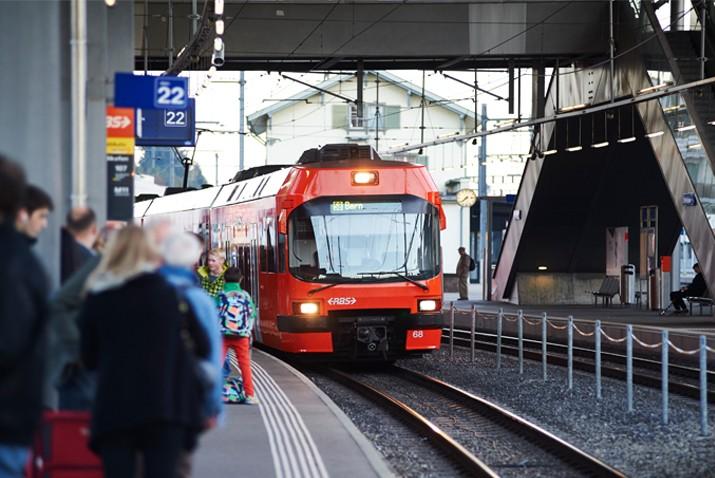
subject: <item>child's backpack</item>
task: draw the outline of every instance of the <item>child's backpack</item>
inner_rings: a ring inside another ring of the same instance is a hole
[[[223,393],[223,402],[227,404],[233,404],[244,403],[246,396],[241,379],[236,377],[228,377],[224,380]]]
[[[244,291],[231,291],[220,294],[219,318],[222,334],[226,336],[239,336],[243,337],[250,336],[252,325],[252,319],[255,313],[253,304],[250,299],[250,295]]]

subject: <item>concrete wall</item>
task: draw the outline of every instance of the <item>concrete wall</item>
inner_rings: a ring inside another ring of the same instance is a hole
[[[3,12],[0,16],[0,42],[4,45],[22,45],[21,54],[14,48],[0,48],[0,87],[2,107],[0,111],[0,152],[23,164],[31,182],[45,189],[55,201],[55,210],[48,229],[41,237],[36,249],[56,285],[59,277],[59,230],[71,200],[71,134],[70,3],[57,1],[3,2]],[[133,63],[131,34],[133,26],[133,3],[120,1],[114,9],[108,9],[103,2],[87,2],[88,26],[87,137],[87,178],[88,204],[95,209],[102,221],[106,214],[105,111],[107,92],[112,90],[111,80],[115,70],[131,70]]]
[[[545,304],[593,304],[593,296],[591,292],[599,290],[604,277],[602,274],[537,273],[522,273],[517,273],[516,284],[516,293],[518,297],[518,303],[522,305]]]

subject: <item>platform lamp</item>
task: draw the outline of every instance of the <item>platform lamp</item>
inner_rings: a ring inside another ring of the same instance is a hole
[[[573,146],[568,147],[569,141],[569,135],[568,131],[569,127],[569,121],[567,118],[567,124],[566,141],[567,147],[564,149],[569,152],[576,152],[582,150],[581,141],[581,117],[579,117],[578,128],[578,144]]]
[[[619,138],[616,142],[623,144],[632,142],[636,140],[634,132],[634,114],[635,106],[633,104],[631,114],[631,136],[627,137]],[[618,123],[619,137],[621,133],[621,110],[619,107],[618,114]]]
[[[609,145],[608,137],[607,122],[607,113],[608,112],[604,111],[604,134],[603,141],[599,142],[595,142],[595,115],[592,116],[592,143],[591,147],[595,149],[605,147]]]
[[[553,141],[554,145],[553,149],[543,150],[543,144],[542,147],[542,155],[545,156],[551,155],[557,153],[557,138],[556,133],[557,131],[558,121],[554,121],[553,136]],[[544,133],[543,123],[541,125],[541,141],[543,141]],[[548,147],[548,141],[545,146]]]

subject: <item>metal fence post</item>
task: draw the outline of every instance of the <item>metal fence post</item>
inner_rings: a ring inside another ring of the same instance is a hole
[[[541,332],[542,340],[542,373],[543,381],[547,381],[547,317],[548,317],[546,312],[544,311],[542,321],[542,328]]]
[[[500,308],[499,310],[497,322],[497,369],[501,369],[501,352],[502,332],[503,308]]]
[[[449,342],[450,346],[450,359],[453,358],[454,333],[455,306],[453,301],[451,305],[450,324],[450,338]]]
[[[627,374],[627,412],[633,412],[633,345],[632,334],[633,330],[632,325],[628,324],[626,327],[627,360],[626,368]]]
[[[701,334],[700,339],[700,411],[701,433],[705,436],[709,435],[708,412],[707,389],[707,341],[705,336]]]
[[[669,335],[667,330],[662,330],[661,369],[661,379],[662,401],[662,423],[667,426],[669,420],[668,400],[669,402],[668,378],[669,370],[668,366],[669,356],[668,358],[669,350]]]
[[[523,311],[519,309],[518,314],[518,320],[517,324],[518,334],[518,354],[519,370],[519,374],[523,374]]]
[[[568,388],[570,391],[573,387],[573,317],[569,315],[568,320]]]
[[[471,328],[471,362],[474,363],[475,361],[475,344],[476,322],[476,305],[472,305]]]
[[[601,321],[597,320],[595,323],[594,337],[595,339],[595,364],[596,386],[596,396],[598,400],[602,400],[602,382],[601,359]]]

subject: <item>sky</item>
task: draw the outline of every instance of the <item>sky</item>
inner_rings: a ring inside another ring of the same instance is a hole
[[[196,130],[205,130],[199,135],[194,158],[210,183],[226,183],[239,169],[239,117],[240,97],[239,72],[218,70],[210,79],[205,71],[192,71],[181,74],[188,77],[191,96],[196,96]],[[308,87],[281,77],[279,73],[255,72],[245,72],[245,116],[249,115]],[[425,89],[451,100],[470,110],[474,108],[472,88],[447,78],[440,73],[428,71],[425,76]],[[508,96],[507,72],[478,72],[479,87],[503,97]],[[262,165],[265,157],[265,149],[259,138],[252,136],[245,124],[245,168]],[[488,144],[489,154],[526,154],[522,147],[515,150],[514,142],[509,139],[509,135],[490,136]],[[479,103],[486,102],[490,118],[509,118],[507,103],[481,93],[478,98]],[[527,115],[530,103],[531,70],[522,70],[522,114]],[[413,70],[389,71],[418,85],[422,84],[422,71]],[[293,77],[314,85],[326,79],[324,74],[304,73],[289,73]],[[446,72],[450,75],[470,83],[474,81],[474,72]]]

